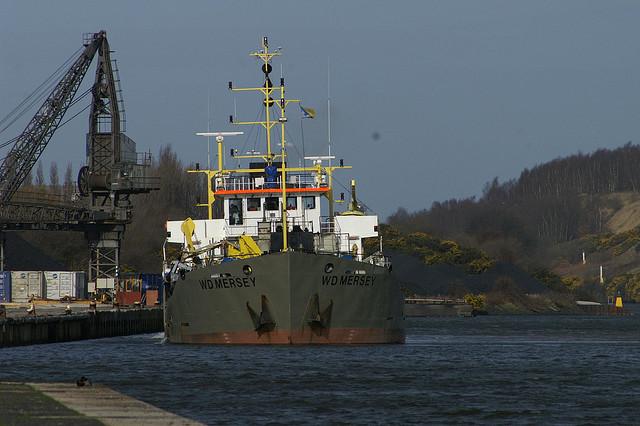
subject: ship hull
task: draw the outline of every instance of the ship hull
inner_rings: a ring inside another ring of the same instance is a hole
[[[188,272],[183,279],[179,279],[168,292],[165,307],[165,334],[169,342],[200,344],[360,344],[403,343],[405,338],[402,294],[389,269],[335,256],[293,252],[272,254],[213,265]]]

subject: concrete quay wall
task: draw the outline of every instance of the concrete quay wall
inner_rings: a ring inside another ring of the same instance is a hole
[[[163,314],[160,308],[112,311],[102,311],[69,315],[14,318],[0,319],[0,347],[62,342],[89,339],[158,332],[163,331]]]

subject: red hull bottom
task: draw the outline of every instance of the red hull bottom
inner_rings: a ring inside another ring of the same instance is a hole
[[[360,328],[337,329],[333,328],[327,331],[315,332],[309,329],[301,331],[276,330],[259,334],[257,331],[225,332],[185,335],[181,339],[180,343],[201,344],[272,344],[281,345],[290,344],[294,345],[319,344],[364,344],[405,343],[405,337],[404,330],[400,329]]]

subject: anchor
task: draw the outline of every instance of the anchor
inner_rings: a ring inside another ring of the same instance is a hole
[[[305,317],[307,323],[315,334],[319,335],[330,328],[331,317],[333,305],[333,300],[331,300],[328,306],[321,312],[320,307],[319,296],[316,292],[309,300]]]
[[[251,306],[247,300],[246,305],[254,325],[254,330],[260,335],[267,332],[274,330],[276,323],[270,311],[268,300],[266,296],[262,294],[261,299],[261,311],[259,315]]]

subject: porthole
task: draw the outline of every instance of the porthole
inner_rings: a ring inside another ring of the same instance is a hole
[[[327,263],[329,264],[326,264],[324,269],[325,273],[329,274],[330,273],[334,270],[334,265],[331,263]]]
[[[246,275],[251,275],[252,273],[252,267],[249,265],[244,265],[243,268],[243,273]]]

